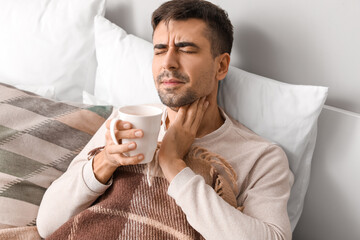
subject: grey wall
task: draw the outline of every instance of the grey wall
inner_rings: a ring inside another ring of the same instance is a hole
[[[326,104],[355,112],[360,113],[360,0],[305,0],[301,1],[289,0],[224,0],[212,0],[212,2],[219,5],[227,11],[235,27],[235,39],[231,64],[247,71],[288,83],[302,84],[329,86],[329,96]],[[151,32],[150,19],[152,11],[163,1],[159,0],[108,0],[106,17],[121,26],[130,33],[151,41]]]
[[[302,215],[293,233],[293,240],[353,240],[360,239],[360,210],[359,206],[360,200],[360,193],[359,189],[360,177],[359,173],[360,165],[360,148],[357,146],[360,141],[360,114],[351,113],[325,106],[319,118],[317,142],[312,162],[311,171],[310,184],[305,199]]]
[[[359,172],[360,166],[360,152],[358,146],[360,137],[360,0],[304,0],[300,1],[290,0],[211,0],[227,10],[234,26],[235,39],[231,64],[247,71],[288,83],[329,86],[329,96],[326,104],[340,109],[326,107],[320,115],[318,137],[313,160],[309,189],[305,199],[303,213],[293,235],[293,240],[315,240],[360,239],[359,231],[360,215],[359,205],[360,195],[358,189],[360,178]],[[151,13],[164,0],[108,0],[106,17],[131,33],[150,41],[152,32],[150,24]]]

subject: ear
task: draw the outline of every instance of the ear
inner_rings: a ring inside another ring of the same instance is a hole
[[[228,53],[224,53],[216,57],[217,58],[217,62],[218,66],[216,74],[216,79],[219,81],[224,79],[228,71],[230,60],[230,55]]]

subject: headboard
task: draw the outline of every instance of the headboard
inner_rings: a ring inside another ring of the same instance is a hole
[[[360,166],[360,152],[357,146],[360,142],[360,103],[358,95],[360,90],[360,71],[358,71],[360,50],[357,46],[360,41],[360,30],[357,25],[360,20],[360,1],[291,1],[281,0],[277,1],[225,0],[210,0],[226,10],[234,26],[234,42],[231,65],[253,73],[288,83],[325,86],[329,87],[329,97],[318,121],[318,137],[312,164],[310,183],[302,216],[294,232],[293,239],[357,239],[360,235],[360,210],[358,206],[360,195],[356,187],[360,182],[360,178],[356,171]],[[152,11],[164,1],[120,0],[108,0],[105,17],[124,28],[128,32],[150,41],[152,32],[150,21]]]
[[[317,143],[313,157],[310,183],[306,197],[302,216],[294,232],[293,239],[358,239],[360,235],[360,210],[359,206],[360,198],[360,192],[357,190],[360,182],[360,178],[358,173],[359,169],[360,151],[359,147],[360,139],[360,114],[358,114],[329,106],[325,106],[319,118]]]

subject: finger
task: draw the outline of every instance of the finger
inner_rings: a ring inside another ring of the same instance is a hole
[[[131,123],[126,121],[118,120],[115,126],[115,129],[120,130],[125,130],[130,129],[132,128],[132,124]],[[109,129],[110,129],[110,124],[112,119],[106,121],[106,128]]]
[[[197,100],[190,104],[188,108],[186,116],[185,115],[184,125],[189,126],[189,122],[190,123],[192,122],[196,112],[197,106],[199,102],[200,99],[197,99]]]
[[[144,155],[143,154],[139,154],[132,156],[128,156],[124,154],[128,154],[131,150],[134,150],[132,145],[136,145],[136,143],[132,142],[131,143],[119,145],[114,145],[108,146],[106,147],[107,153],[109,158],[114,160],[120,165],[132,165],[140,163],[144,159]]]
[[[200,126],[201,123],[204,115],[209,105],[209,102],[205,100],[205,98],[204,97],[204,101],[202,101],[199,105],[196,116],[193,123],[191,127],[196,131],[197,131]]]
[[[119,131],[116,133],[115,134],[118,138],[123,139],[129,139],[142,138],[144,135],[143,131],[140,129],[132,129],[128,130],[125,130]]]
[[[112,136],[111,138],[111,134],[109,130],[107,130],[105,134],[106,145],[111,145],[115,144],[113,141]],[[118,139],[118,143],[120,144],[122,143],[121,139],[116,138]]]
[[[120,130],[122,131],[116,130],[114,131],[115,137],[118,141],[120,144],[122,141],[122,139],[131,139],[142,138],[144,134],[142,130],[138,129],[131,129],[129,130]],[[110,131],[108,129],[105,134],[105,138],[108,144],[109,143],[113,143],[113,142]]]
[[[186,106],[181,106],[178,111],[176,115],[174,123],[177,123],[182,125],[184,123],[188,108],[189,108],[189,105],[184,105]]]
[[[138,154],[134,156],[126,156],[124,155],[119,158],[121,158],[120,163],[122,165],[134,165],[138,164],[144,160],[144,155],[142,154]]]
[[[186,118],[184,124],[184,126],[190,128],[192,126],[195,119],[196,118],[199,106],[203,104],[205,97],[201,97],[203,98],[200,98],[196,101],[192,103],[188,110]]]
[[[129,143],[117,145],[113,145],[107,146],[107,152],[110,154],[121,154],[128,153],[128,152],[133,150],[136,149],[137,146],[135,142],[129,142]]]
[[[109,159],[110,161],[119,166],[131,165],[135,165],[138,164],[144,160],[144,158],[143,154],[139,154],[134,156],[126,156],[123,154],[113,154]]]

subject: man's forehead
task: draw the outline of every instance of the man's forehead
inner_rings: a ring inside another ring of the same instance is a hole
[[[186,38],[187,40],[203,38],[207,39],[207,33],[206,35],[207,28],[206,23],[199,19],[188,19],[186,20],[170,20],[169,22],[161,21],[155,29],[153,37],[153,41],[161,41],[168,40],[168,38],[176,38],[175,41],[182,38]]]

